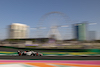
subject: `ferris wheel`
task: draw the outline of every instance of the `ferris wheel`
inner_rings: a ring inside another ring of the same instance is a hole
[[[34,34],[35,38],[50,38],[50,37],[54,38],[58,40],[61,40],[65,38],[66,39],[67,38],[71,39],[70,36],[71,38],[73,34],[72,33],[72,24],[75,24],[75,22],[71,21],[69,17],[63,13],[59,12],[52,12],[48,13],[42,16],[39,21],[38,23],[38,27],[30,28],[33,30],[35,30],[35,36]],[[95,23],[88,23],[88,25],[93,25],[97,23]]]
[[[31,29],[37,30],[35,37],[36,36],[39,38],[48,38],[52,37],[56,39],[61,40],[63,39],[63,34],[68,33],[66,31],[68,30],[66,28],[70,26],[68,26],[70,22],[70,21],[69,17],[63,13],[59,12],[51,12],[49,13],[48,13],[42,16],[39,21],[38,26],[38,27],[31,28]],[[64,35],[64,37],[65,37],[65,36]]]

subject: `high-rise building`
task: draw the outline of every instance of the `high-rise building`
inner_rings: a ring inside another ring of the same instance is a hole
[[[27,36],[28,32],[28,26],[24,24],[16,23],[12,23],[11,26],[10,24],[8,29],[10,30],[8,30],[9,34],[9,39],[16,39],[27,38],[28,34]]]
[[[73,35],[74,33],[74,38],[80,41],[88,40],[87,39],[87,23],[76,23],[78,24],[74,24],[73,28],[74,30]]]
[[[91,31],[87,32],[89,33],[89,40],[92,41],[96,39],[96,31]]]

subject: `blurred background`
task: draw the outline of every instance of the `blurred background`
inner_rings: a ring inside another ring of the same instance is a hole
[[[95,49],[100,48],[100,41],[98,33],[100,31],[95,29],[98,29],[96,28],[98,23],[86,21],[80,22],[80,23],[72,21],[63,13],[59,12],[51,12],[46,14],[41,17],[39,22],[37,26],[38,27],[30,27],[29,25],[20,23],[13,23],[9,25],[5,26],[7,27],[3,29],[1,29],[1,36],[0,45],[3,46],[10,46],[19,47],[38,48],[57,48],[72,49],[72,48],[75,49]]]
[[[94,1],[94,0],[72,0],[47,0],[49,1],[45,0],[42,1],[38,0],[39,1],[33,0],[28,0],[30,1],[24,0],[13,0],[8,1],[6,0],[0,0],[0,10],[1,8],[0,15],[1,13],[0,19],[1,17],[0,23],[1,21],[0,30],[0,46],[9,46],[25,48],[47,48],[62,49],[60,48],[69,49],[100,49],[100,29],[99,31],[100,25],[100,8],[99,10],[100,3],[99,5],[100,1],[98,0]]]

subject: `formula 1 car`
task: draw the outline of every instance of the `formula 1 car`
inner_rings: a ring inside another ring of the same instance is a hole
[[[43,54],[41,53],[36,52],[32,51],[17,51],[18,55],[21,56],[43,56]]]

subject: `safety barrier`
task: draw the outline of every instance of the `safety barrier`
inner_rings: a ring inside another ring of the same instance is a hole
[[[100,52],[100,49],[53,49],[47,48],[49,49],[36,48],[20,48],[8,46],[0,46],[2,48],[8,48],[21,50],[31,50],[44,51],[48,51],[55,52],[53,51],[62,52]]]

